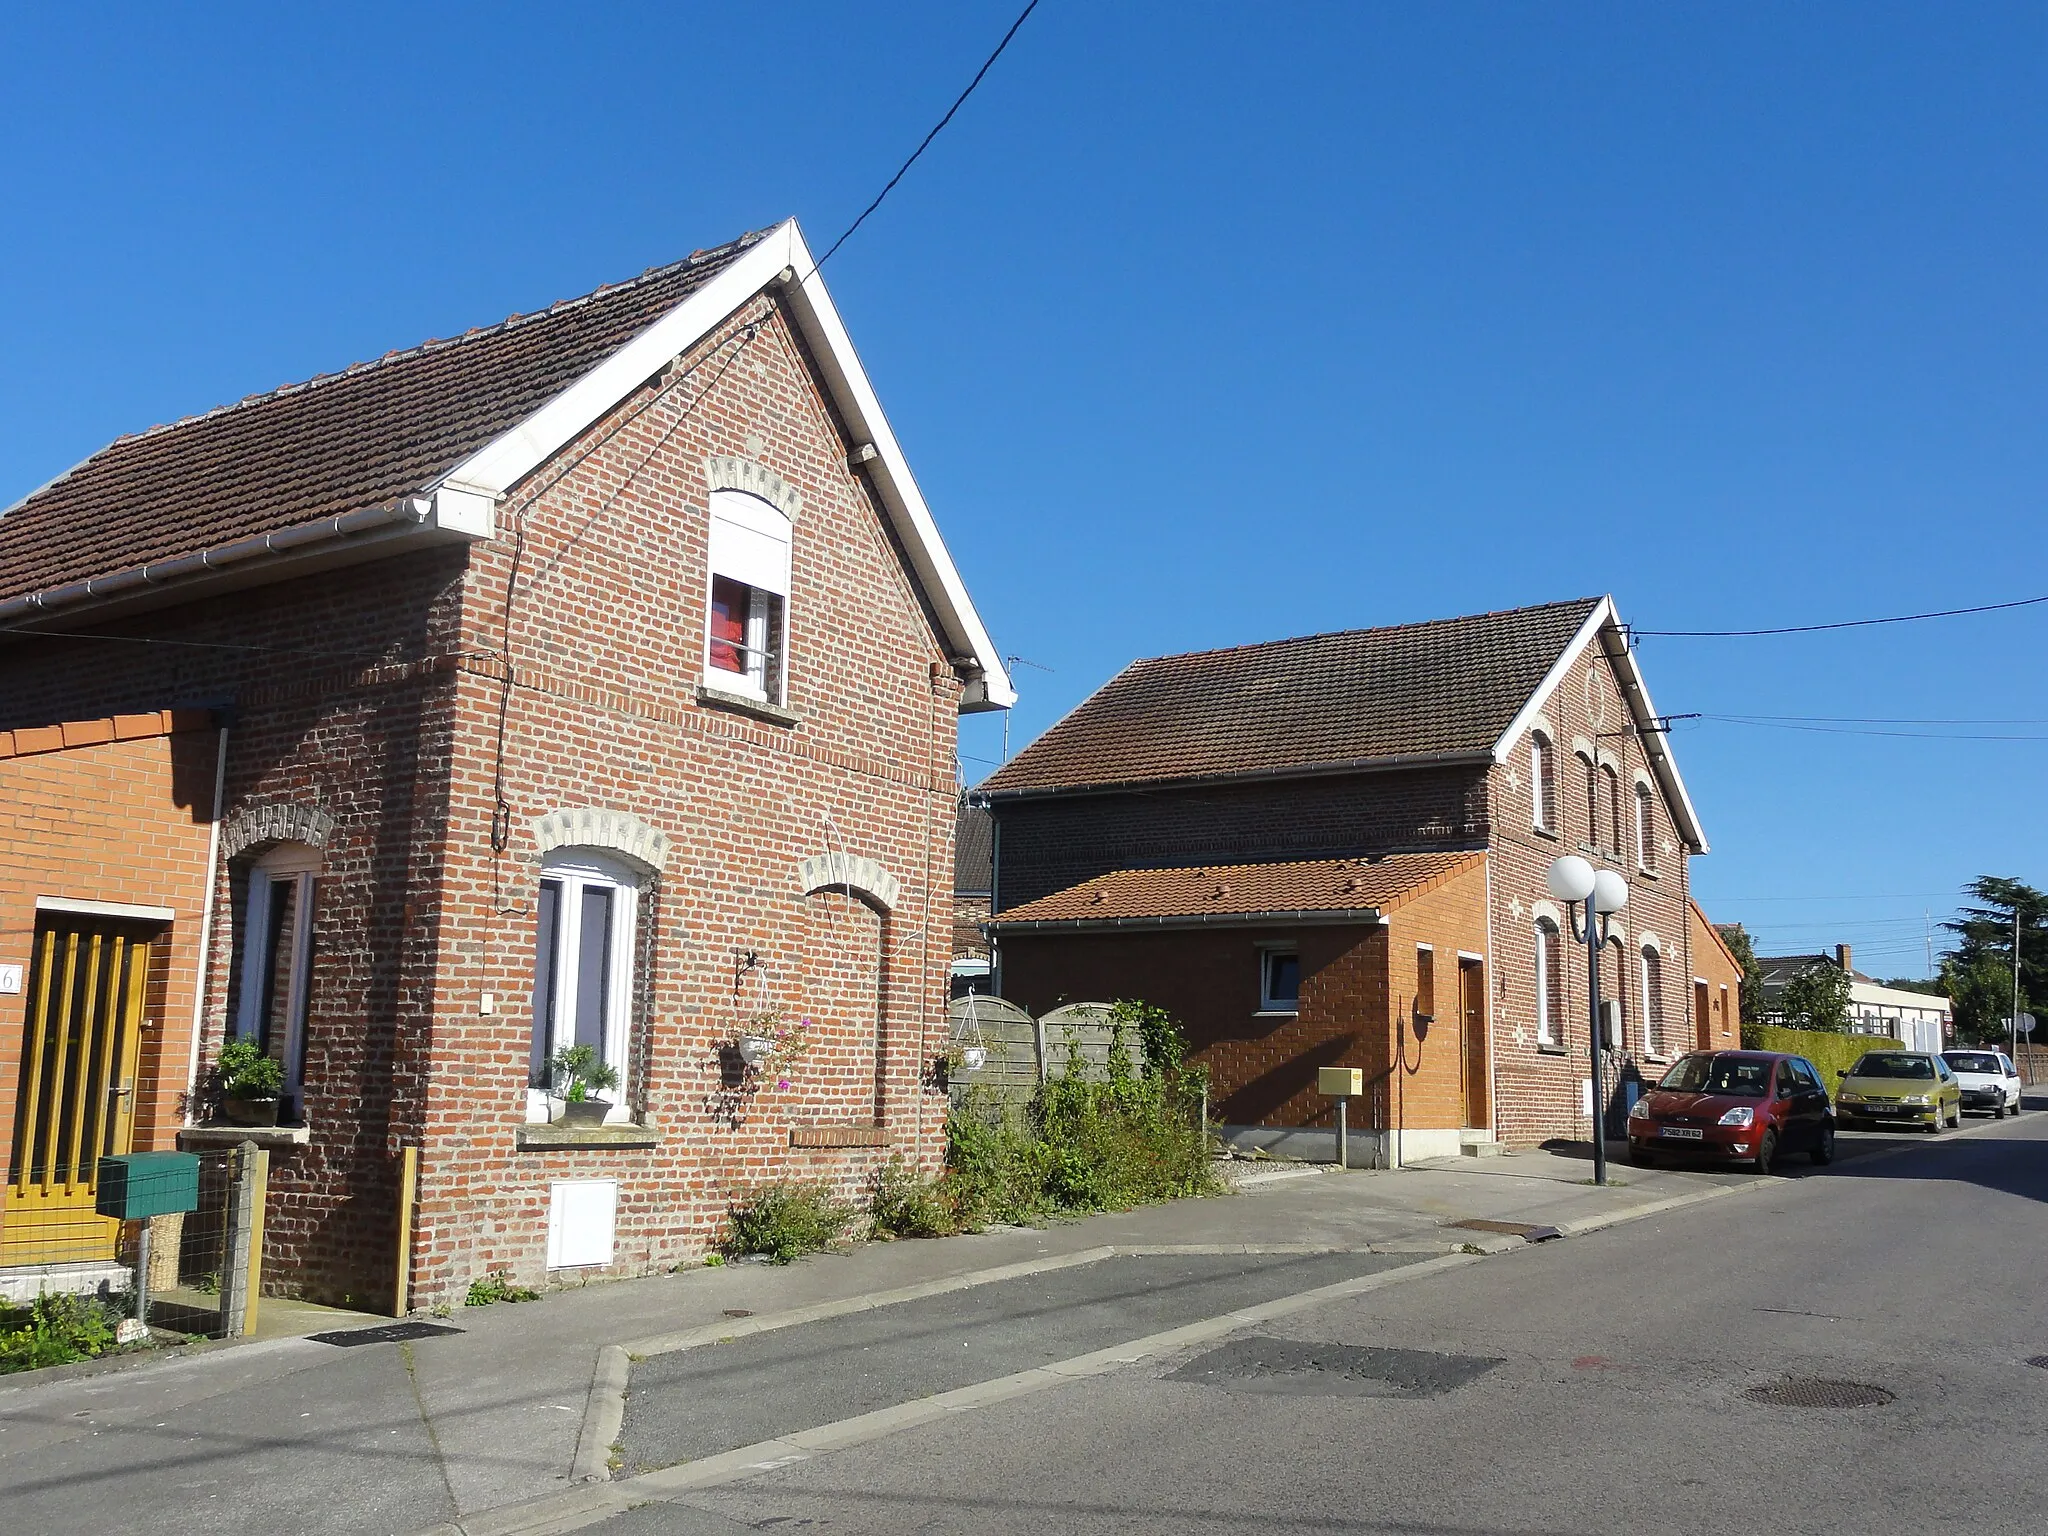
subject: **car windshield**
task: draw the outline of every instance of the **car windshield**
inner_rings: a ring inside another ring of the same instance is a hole
[[[1924,1080],[1933,1079],[1936,1075],[1931,1057],[1918,1054],[1874,1052],[1863,1055],[1849,1074],[1855,1077]]]
[[[2001,1071],[1998,1058],[1990,1052],[1944,1052],[1944,1058],[1954,1071],[1998,1075]]]
[[[1762,1098],[1769,1090],[1772,1064],[1771,1059],[1730,1055],[1693,1054],[1682,1058],[1661,1080],[1659,1087],[1666,1090]]]

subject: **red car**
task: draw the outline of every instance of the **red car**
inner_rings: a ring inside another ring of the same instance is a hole
[[[1834,1110],[1818,1070],[1803,1057],[1759,1051],[1692,1052],[1680,1058],[1655,1087],[1633,1105],[1628,1120],[1631,1162],[1646,1166],[1662,1155],[1680,1154],[1751,1163],[1759,1173],[1769,1173],[1778,1156],[1805,1150],[1817,1166],[1833,1161],[1836,1129]]]

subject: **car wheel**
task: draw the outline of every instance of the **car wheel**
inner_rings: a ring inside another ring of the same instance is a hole
[[[1959,1100],[1952,1112],[1949,1123],[1952,1129],[1961,1129],[1963,1117]]]
[[[2002,1097],[1994,1107],[1993,1112],[1993,1119],[2002,1120],[2006,1117],[2007,1109],[2004,1101]]]
[[[1816,1166],[1826,1166],[1833,1161],[1835,1153],[1836,1128],[1830,1124],[1822,1127],[1817,1140],[1811,1152],[1811,1161]]]
[[[1772,1171],[1772,1165],[1776,1154],[1778,1138],[1775,1130],[1767,1130],[1759,1145],[1753,1161],[1755,1171],[1761,1176],[1769,1175]]]
[[[1945,1114],[1941,1107],[1937,1104],[1928,1128],[1930,1135],[1938,1136],[1945,1128]]]

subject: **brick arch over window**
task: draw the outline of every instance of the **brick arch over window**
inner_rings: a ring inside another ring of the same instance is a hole
[[[712,456],[703,461],[709,490],[738,491],[758,497],[774,506],[793,522],[798,519],[802,505],[801,494],[778,474],[756,461],[739,456]]]
[[[833,852],[805,858],[797,866],[798,885],[805,896],[827,889],[843,889],[853,892],[884,912],[892,911],[901,899],[901,882],[874,860],[842,852]]]
[[[531,824],[538,853],[545,855],[557,849],[571,846],[601,849],[619,856],[645,874],[661,874],[669,849],[669,837],[633,813],[597,808],[571,808],[550,812]]]
[[[223,819],[220,838],[220,857],[231,860],[263,844],[290,842],[323,849],[337,822],[333,816],[317,807],[297,802],[279,801],[241,807]]]

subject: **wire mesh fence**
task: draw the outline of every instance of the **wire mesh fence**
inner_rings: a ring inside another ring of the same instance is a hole
[[[118,1171],[96,1168],[88,1180],[61,1185],[43,1179],[35,1166],[14,1169],[0,1223],[0,1326],[8,1313],[29,1313],[40,1295],[91,1299],[110,1319],[141,1319],[154,1331],[211,1338],[240,1332],[247,1299],[255,1284],[252,1235],[261,1231],[262,1153],[227,1147],[196,1153],[196,1197],[190,1208],[128,1219],[98,1213],[121,1200],[109,1198],[106,1181]],[[167,1175],[142,1167],[126,1188],[130,1209],[188,1201],[184,1193],[166,1199],[150,1183]],[[189,1182],[189,1170],[175,1176]]]

